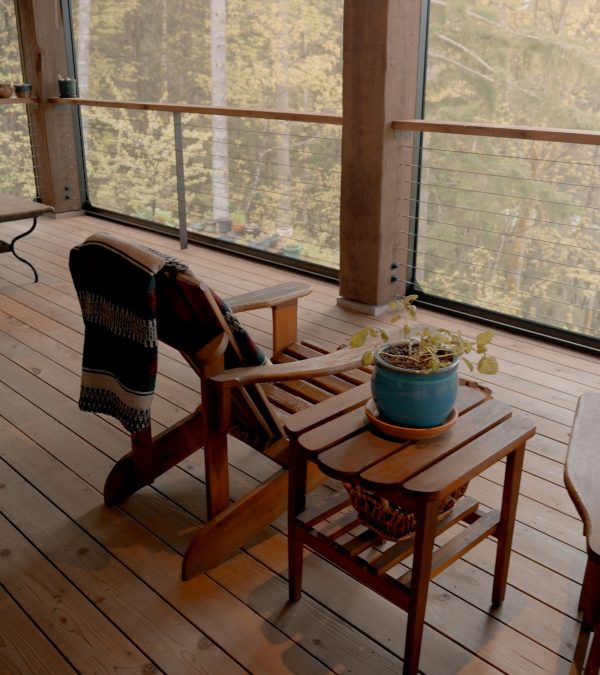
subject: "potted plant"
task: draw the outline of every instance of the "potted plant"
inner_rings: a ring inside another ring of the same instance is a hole
[[[63,78],[60,74],[58,77],[59,97],[64,98],[77,98],[77,80],[74,78],[68,78],[70,77]]]
[[[223,234],[227,234],[231,230],[232,222],[230,218],[225,217],[221,217],[216,219],[216,229],[217,233]]]
[[[13,87],[11,83],[5,82],[0,82],[0,98],[9,98],[12,96],[13,92]]]
[[[231,214],[232,228],[235,234],[243,235],[246,231],[246,217],[244,213],[236,211]]]
[[[285,243],[282,249],[282,254],[287,257],[298,258],[300,257],[302,250],[302,244],[294,241],[290,241]]]
[[[461,358],[471,370],[477,369],[481,374],[496,374],[499,365],[494,357],[487,354],[488,347],[493,338],[493,332],[488,330],[481,333],[473,340],[466,338],[458,331],[425,327],[418,329],[408,321],[417,319],[414,303],[418,296],[410,295],[391,303],[392,323],[404,319],[401,340],[391,341],[385,330],[371,327],[364,328],[351,336],[350,345],[354,347],[364,346],[369,338],[385,340],[384,344],[364,352],[363,361],[365,365],[375,364],[372,381],[373,401],[382,420],[396,426],[426,428],[438,427],[446,422],[452,412],[458,392],[458,366]],[[478,358],[475,365],[469,355],[474,352]]]
[[[15,95],[19,98],[27,98],[31,97],[32,89],[32,84],[27,83],[14,84]]]

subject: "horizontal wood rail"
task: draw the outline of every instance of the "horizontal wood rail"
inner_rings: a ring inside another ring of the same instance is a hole
[[[5,104],[37,104],[39,101],[39,99],[34,97],[30,98],[20,97],[12,97],[8,98],[0,98],[0,105]]]
[[[205,106],[196,105],[129,101],[115,101],[94,99],[53,97],[49,99],[50,103],[64,105],[73,105],[134,110],[143,110],[165,112],[190,113],[264,119],[270,119],[321,124],[342,125],[343,120],[341,115],[284,111]]]
[[[469,135],[541,141],[546,141],[594,145],[600,145],[600,131],[593,131],[517,126],[502,126],[489,124],[440,121],[431,121],[415,119],[391,122],[392,129],[402,131],[410,131],[431,132],[464,135]]]

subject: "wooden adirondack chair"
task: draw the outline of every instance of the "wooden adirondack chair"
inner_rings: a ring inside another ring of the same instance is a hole
[[[360,369],[362,350],[343,349],[329,354],[315,345],[297,342],[297,300],[311,292],[310,285],[303,283],[289,283],[227,299],[229,310],[238,313],[259,308],[271,308],[273,323],[273,353],[270,364],[246,366],[248,346],[245,333],[207,286],[188,271],[165,268],[155,275],[156,322],[159,339],[180,352],[199,377],[202,401],[197,410],[172,427],[153,437],[150,424],[131,433],[131,451],[115,464],[105,483],[104,496],[107,505],[117,504],[200,448],[204,448],[205,457],[208,521],[193,538],[184,557],[182,575],[185,580],[219,563],[287,509],[287,453],[289,442],[283,430],[283,418],[368,380],[370,375]],[[238,501],[229,503],[228,435],[233,435],[281,465],[281,469]],[[90,251],[95,245],[89,240],[81,247],[76,247],[71,254],[71,269],[82,306],[83,288],[95,278],[95,272],[90,272]],[[136,246],[101,234],[103,252],[112,247],[118,255],[136,253]],[[85,271],[86,281],[80,281],[74,271],[74,263],[81,249],[86,249]],[[312,487],[321,480],[316,470],[308,479]],[[114,282],[114,265],[111,261],[110,283]]]

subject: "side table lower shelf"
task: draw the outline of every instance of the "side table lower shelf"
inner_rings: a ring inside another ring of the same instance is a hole
[[[383,538],[360,521],[344,492],[334,494],[328,503],[319,508],[319,512],[308,510],[297,516],[295,537],[305,545],[405,610],[408,609],[412,574],[410,570],[398,575],[389,572],[414,552],[414,535],[410,535],[403,540],[382,548]],[[500,520],[500,511],[496,509],[482,512],[477,501],[465,495],[457,503],[453,509],[438,519],[434,537],[438,536],[461,521],[469,525],[433,553],[429,579],[433,578],[485,538],[495,533]],[[294,599],[299,599],[301,589],[299,584],[293,591]]]

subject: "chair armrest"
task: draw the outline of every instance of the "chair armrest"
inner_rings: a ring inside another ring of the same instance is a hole
[[[305,296],[312,292],[312,288],[308,283],[300,282],[289,282],[231,297],[226,299],[227,304],[233,312],[237,313],[256,309],[272,307],[290,302]]]
[[[338,373],[361,366],[364,350],[360,348],[345,348],[328,354],[290,363],[274,364],[268,364],[261,366],[231,369],[212,377],[211,380],[224,388],[232,388],[259,383],[311,378]]]

